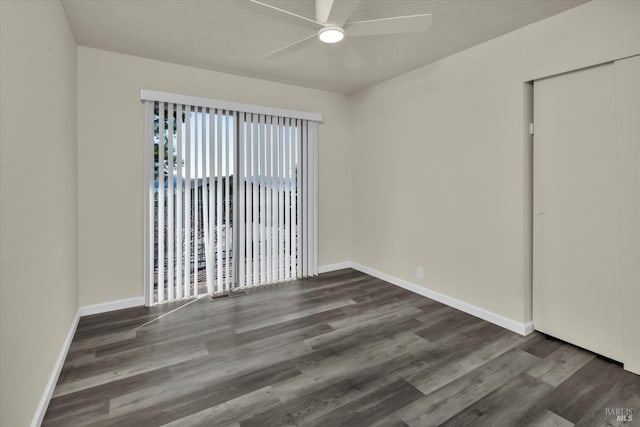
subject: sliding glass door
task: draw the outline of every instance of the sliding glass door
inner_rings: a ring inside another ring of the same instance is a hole
[[[317,208],[316,123],[303,119],[168,102],[146,100],[147,151],[147,232],[145,249],[146,269],[146,300],[148,305],[209,294],[227,293],[235,289],[295,279],[317,274],[317,229],[315,212]]]

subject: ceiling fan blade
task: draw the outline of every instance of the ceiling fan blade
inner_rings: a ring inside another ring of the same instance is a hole
[[[339,53],[343,64],[347,70],[351,71],[356,70],[367,64],[363,56],[354,44],[345,39],[339,47]]]
[[[315,21],[303,16],[291,12],[265,3],[258,0],[250,0],[250,4],[258,6],[262,12],[279,19],[285,20],[294,24],[302,25],[317,30],[324,27]]]
[[[267,54],[262,58],[269,59],[274,59],[282,57],[301,49],[307,45],[311,42],[318,36],[314,34],[294,42]]]
[[[341,27],[346,23],[348,19],[352,14],[359,2],[359,0],[316,0],[316,2],[320,2],[325,1],[331,3],[328,15],[325,22]]]
[[[362,36],[407,33],[426,31],[432,23],[432,14],[423,14],[421,15],[415,15],[387,18],[354,22],[347,24],[344,29],[348,36]]]

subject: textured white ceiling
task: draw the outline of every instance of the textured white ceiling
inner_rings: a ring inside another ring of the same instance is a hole
[[[581,4],[589,0],[361,0],[350,20],[362,20],[422,13],[433,13],[433,23],[429,31],[423,33],[349,38],[337,45],[326,45],[316,40],[304,49],[277,59],[262,59],[265,54],[311,34],[312,30],[267,15],[247,0],[62,0],[77,42],[85,46],[203,68],[338,92],[351,93],[444,57],[474,45]],[[263,0],[268,3],[314,19],[314,0]]]

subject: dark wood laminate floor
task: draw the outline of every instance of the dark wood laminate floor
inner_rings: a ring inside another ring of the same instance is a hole
[[[143,327],[146,322],[181,305],[175,304],[151,308],[135,308],[82,318],[44,420],[45,426],[208,426],[212,425],[255,426],[298,425],[346,426],[463,425],[563,426],[640,425],[640,378],[588,352],[536,333],[523,337],[436,302],[353,270],[340,270],[308,280],[254,289],[243,296],[212,300],[207,297]],[[632,409],[633,422],[622,423],[606,413],[606,408]]]

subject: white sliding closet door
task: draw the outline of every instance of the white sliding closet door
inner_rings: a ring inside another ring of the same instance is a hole
[[[536,329],[617,360],[624,361],[623,342],[625,338],[623,302],[627,296],[628,279],[624,268],[623,236],[630,231],[629,222],[620,221],[628,211],[623,207],[635,195],[620,183],[630,149],[624,150],[618,138],[616,88],[616,71],[614,63],[610,63],[541,80],[534,82],[534,258],[533,321]]]
[[[623,360],[625,369],[640,375],[640,340],[634,338],[640,336],[640,311],[637,306],[640,301],[640,55],[615,62],[617,114],[620,168],[620,185],[622,197],[621,202],[622,244],[622,263],[624,296],[621,309],[623,313]]]

